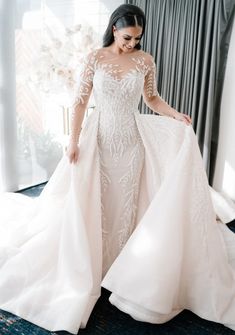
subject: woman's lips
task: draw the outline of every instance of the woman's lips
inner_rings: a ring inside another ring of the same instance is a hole
[[[125,46],[126,49],[131,50],[134,48]]]

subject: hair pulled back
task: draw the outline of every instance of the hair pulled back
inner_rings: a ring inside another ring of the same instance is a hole
[[[128,4],[124,4],[120,6],[111,14],[109,22],[103,37],[103,47],[106,47],[112,44],[114,40],[113,31],[113,26],[115,26],[117,30],[128,27],[134,27],[138,26],[142,27],[142,35],[144,34],[146,21],[145,15],[143,11],[138,7],[134,5]],[[140,43],[138,43],[135,47],[136,49],[140,49],[141,47]]]

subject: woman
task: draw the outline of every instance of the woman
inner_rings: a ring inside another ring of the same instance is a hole
[[[81,83],[74,108],[71,137],[67,153],[71,163],[77,163],[79,155],[79,148],[77,144],[85,111],[92,90],[94,74],[99,84],[95,90],[97,108],[100,112],[98,138],[101,171],[102,193],[102,209],[104,260],[104,268],[102,272],[106,272],[128,239],[136,224],[136,214],[141,172],[144,160],[144,147],[136,124],[135,115],[139,101],[144,77],[145,81],[143,93],[145,102],[152,110],[185,122],[187,124],[191,123],[190,117],[175,110],[160,98],[156,89],[155,74],[155,65],[152,56],[140,50],[140,42],[145,26],[145,18],[143,12],[137,7],[130,5],[121,5],[112,15],[104,37],[104,47],[91,53],[88,57],[82,74]]]
[[[216,223],[207,181],[195,135],[190,124],[189,116],[179,113],[162,100],[157,91],[155,77],[155,66],[152,56],[140,50],[140,40],[144,33],[145,19],[143,12],[137,6],[123,5],[114,10],[105,34],[103,48],[90,52],[85,62],[74,107],[71,136],[66,156],[62,159],[50,180],[38,199],[32,200],[21,195],[5,194],[1,200],[6,210],[1,218],[0,283],[0,307],[51,331],[66,330],[74,334],[85,325],[100,294],[101,285],[111,291],[110,302],[137,320],[158,323],[166,322],[184,309],[189,309],[206,319],[222,323],[235,330],[235,294],[234,235],[227,227]],[[138,104],[142,92],[147,106],[163,116],[139,115]],[[82,129],[81,125],[92,88],[96,102],[96,110],[88,116]]]

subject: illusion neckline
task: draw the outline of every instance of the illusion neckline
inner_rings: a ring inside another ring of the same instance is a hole
[[[129,53],[124,53],[118,54],[110,52],[111,56],[112,55],[111,59],[120,57],[121,58],[130,56],[138,54],[142,54],[143,52],[143,50],[139,49],[134,51],[133,51]],[[106,57],[104,56],[106,55],[102,54],[102,50],[108,51],[107,49],[105,50],[105,48],[104,48],[97,49],[97,52],[100,53],[100,57]]]
[[[142,73],[135,68],[133,68],[128,71],[123,75],[119,78],[114,76],[110,73],[105,70],[101,65],[97,70],[97,71],[101,71],[104,74],[108,76],[108,77],[116,82],[117,82],[121,83],[122,82],[128,78],[132,75],[136,74],[139,75],[143,75]]]

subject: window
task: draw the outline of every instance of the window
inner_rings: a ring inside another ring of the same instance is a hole
[[[94,47],[94,41],[101,45],[103,32],[107,25],[110,14],[122,1],[80,0],[33,0],[25,1],[17,0],[5,2],[1,9],[4,19],[0,22],[1,46],[4,51],[0,61],[1,86],[2,94],[0,104],[0,132],[0,190],[5,191],[14,191],[47,181],[50,177],[62,156],[69,131],[69,108],[73,94],[71,92],[67,81],[73,82],[76,77],[79,66],[79,57],[90,47]],[[72,73],[67,72],[69,63]],[[91,36],[95,37],[92,42]],[[63,68],[64,63],[67,67]]]

